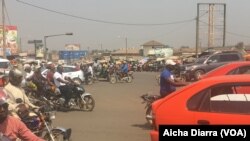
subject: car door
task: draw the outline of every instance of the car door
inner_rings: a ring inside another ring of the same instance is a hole
[[[221,85],[217,87],[210,88],[198,93],[189,99],[187,103],[187,108],[194,113],[195,116],[194,116],[196,124],[202,125],[227,124],[250,124],[250,95],[246,94],[243,95],[238,93],[233,90],[234,88],[232,87],[248,86],[246,85],[250,86],[250,84],[224,84],[226,85]],[[227,95],[231,95],[229,96],[237,98],[235,100],[229,99],[230,100],[225,100],[225,96],[226,98],[230,97]],[[224,99],[214,101],[215,97],[221,97],[224,96]],[[229,90],[225,90],[226,87]],[[218,89],[221,88],[221,90]]]
[[[222,65],[223,64],[225,63],[223,62],[221,62],[220,59],[220,55],[218,54],[216,54],[212,56],[207,59],[206,64],[208,64],[204,67],[206,68],[206,72],[208,72]]]

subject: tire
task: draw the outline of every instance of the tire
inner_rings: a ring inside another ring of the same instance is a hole
[[[94,98],[90,95],[84,97],[84,101],[81,99],[79,99],[79,103],[78,104],[80,109],[84,111],[93,111],[93,110],[95,106],[95,102]]]
[[[82,82],[80,78],[76,77],[77,78],[73,78],[73,80],[75,83],[80,85]]]
[[[127,81],[127,83],[131,83],[133,79],[131,76],[128,76]]]
[[[64,133],[62,131],[58,130],[52,130],[52,134],[54,138],[54,141],[70,141],[68,139],[64,139]],[[52,140],[49,133],[47,133],[44,137],[45,140],[48,141],[52,141]]]
[[[194,78],[196,81],[200,79],[201,75],[205,74],[206,73],[202,70],[198,70],[195,72],[195,76],[194,77],[196,78]]]
[[[115,82],[116,84],[117,80],[115,76],[110,76],[110,83],[114,84]]]
[[[152,116],[152,110],[151,106],[149,106],[146,111],[146,118],[147,122],[151,127],[153,125]]]

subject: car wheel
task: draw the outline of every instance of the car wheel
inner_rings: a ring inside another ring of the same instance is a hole
[[[195,73],[195,79],[196,81],[200,79],[202,77],[200,76],[206,73],[202,70],[197,70]]]

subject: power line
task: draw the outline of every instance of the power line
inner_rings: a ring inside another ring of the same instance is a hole
[[[164,23],[154,23],[150,24],[136,23],[129,23],[117,22],[107,21],[95,19],[87,18],[74,15],[61,12],[53,10],[39,6],[29,3],[21,1],[22,0],[15,0],[18,2],[22,3],[22,4],[37,8],[42,10],[47,11],[58,14],[74,18],[90,21],[95,22],[109,24],[118,25],[135,26],[164,26],[174,24],[186,23],[187,22],[193,21],[197,18],[194,18],[186,20],[172,22]]]
[[[239,34],[227,31],[226,32],[226,33],[237,36],[241,37],[250,38],[250,36]]]
[[[240,34],[228,31],[226,31],[226,33],[236,36],[248,38],[250,38],[250,36]],[[208,25],[208,23],[200,20],[198,21],[200,22]],[[219,29],[216,27],[215,27],[215,28]]]

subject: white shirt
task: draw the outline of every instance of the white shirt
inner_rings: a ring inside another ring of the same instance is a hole
[[[64,76],[58,72],[55,72],[53,76],[54,82],[57,87],[67,85],[64,83],[62,83],[57,80],[58,78],[62,78],[60,79],[64,80]]]
[[[91,66],[88,67],[88,72],[92,73],[91,74],[92,77],[93,75],[93,70]]]

